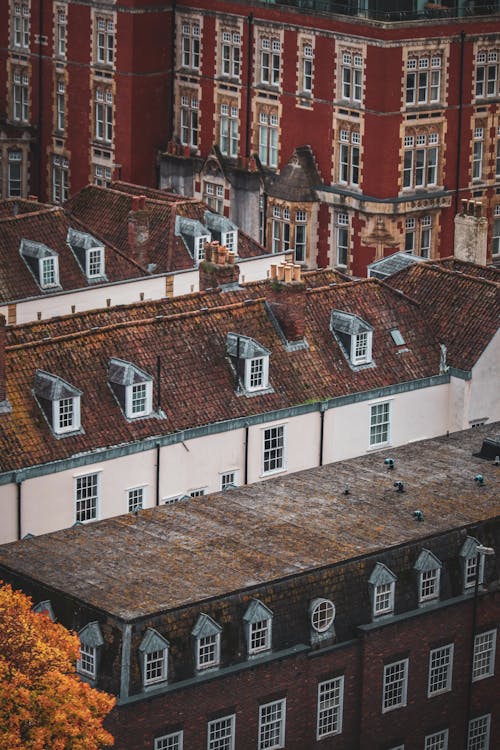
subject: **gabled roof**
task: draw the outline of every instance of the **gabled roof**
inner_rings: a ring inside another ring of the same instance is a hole
[[[318,200],[315,190],[322,182],[311,147],[307,145],[295,148],[290,159],[279,174],[270,176],[267,181],[267,191],[270,196],[280,198],[290,202],[313,202]]]
[[[417,304],[374,279],[305,290],[305,334],[310,348],[292,352],[286,350],[267,311],[265,294],[250,300],[245,290],[213,295],[216,304],[206,305],[210,295],[201,295],[138,305],[133,316],[119,308],[21,327],[6,330],[9,344],[6,349],[7,395],[13,410],[0,418],[1,472],[70,457],[80,452],[143,440],[154,435],[167,435],[177,431],[295,406],[313,400],[323,400],[419,379],[439,374],[439,346]],[[127,422],[107,383],[110,357],[130,362],[156,379],[158,355],[161,363],[161,405],[165,418]],[[55,440],[47,424],[40,420],[31,389],[36,368],[55,374],[82,392],[81,415],[82,433]],[[274,391],[258,393],[251,399],[241,399],[234,390],[234,376],[226,356],[227,334],[236,332],[253,340],[271,353],[271,375]],[[329,329],[332,308],[357,315],[373,327],[373,348],[377,366],[354,373]],[[406,341],[405,352],[400,351],[389,334],[397,323]],[[31,341],[30,329],[38,333]],[[264,284],[255,287],[264,291]]]
[[[499,319],[500,285],[479,276],[449,270],[440,265],[425,263],[418,263],[410,266],[387,279],[385,283],[418,301],[423,312],[427,317],[439,341],[447,346],[447,365],[463,370],[470,370],[474,365],[499,328]]]
[[[479,277],[495,283],[500,284],[500,269],[492,265],[486,266],[462,260],[459,260],[453,257],[431,260],[432,264],[442,268],[471,276]]]

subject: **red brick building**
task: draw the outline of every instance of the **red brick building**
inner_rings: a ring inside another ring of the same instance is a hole
[[[500,607],[498,555],[500,536],[498,493],[499,478],[493,455],[500,449],[495,425],[394,449],[388,461],[382,452],[249,486],[23,540],[0,548],[0,577],[30,594],[36,606],[80,633],[81,655],[77,668],[83,679],[117,695],[117,706],[108,722],[118,750],[271,750],[281,748],[289,750],[495,750],[500,740],[499,678],[497,648]]]
[[[115,177],[196,195],[275,251],[294,247],[297,261],[312,267],[338,266],[363,275],[368,264],[397,248],[426,257],[449,255],[453,250],[454,218],[464,197],[481,201],[489,223],[488,258],[500,253],[499,145],[500,23],[498,2],[451,0],[438,4],[421,0],[350,2],[285,0],[278,3],[210,0],[146,3],[142,0],[106,5],[57,2],[40,7],[39,0],[9,0],[8,21],[0,30],[0,141],[3,195],[37,193],[58,203],[91,181],[101,185]]]

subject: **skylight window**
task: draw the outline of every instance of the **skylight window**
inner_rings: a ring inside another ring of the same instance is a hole
[[[390,331],[391,336],[396,346],[401,346],[405,344],[405,341],[399,329],[395,328]]]

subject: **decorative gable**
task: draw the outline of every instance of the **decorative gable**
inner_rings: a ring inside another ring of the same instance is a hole
[[[148,374],[133,364],[117,358],[111,358],[109,365],[108,382],[126,417],[130,419],[148,416],[152,411],[152,392],[153,378]]]
[[[49,423],[54,434],[58,436],[69,433],[73,433],[81,429],[80,414],[80,403],[82,392],[63,379],[53,374],[40,370],[36,370],[33,388],[34,395]]]
[[[42,243],[26,239],[22,239],[20,245],[20,254],[42,290],[50,290],[60,288],[59,275],[59,260],[58,253]]]
[[[193,637],[198,639],[213,635],[218,635],[223,630],[211,617],[203,613],[199,615],[199,616],[195,626],[192,632]]]
[[[339,343],[346,357],[351,365],[355,367],[372,363],[372,347],[373,327],[357,315],[334,309],[331,315],[330,327],[333,334]]]
[[[105,280],[105,253],[104,246],[88,233],[76,230],[70,227],[68,231],[66,240],[82,270],[89,281],[101,281]]]
[[[430,550],[424,549],[420,554],[415,564],[414,568],[417,572],[421,572],[435,570],[442,568],[442,563]]]
[[[260,601],[256,599],[252,599],[243,617],[244,622],[249,623],[256,623],[265,620],[272,619],[273,615],[272,611]]]
[[[163,651],[169,648],[169,642],[155,630],[152,628],[148,628],[139,647],[139,651],[144,654],[160,651]]]
[[[175,235],[181,237],[196,266],[204,259],[204,250],[205,244],[210,242],[212,238],[208,229],[197,220],[179,216],[176,216],[175,227]]]
[[[98,621],[93,622],[89,623],[80,630],[78,634],[81,643],[89,647],[97,648],[105,644]]]
[[[212,235],[221,245],[226,247],[230,251],[237,253],[238,245],[238,227],[226,217],[207,211],[205,213],[205,225],[210,231]]]
[[[226,351],[237,374],[239,389],[247,395],[252,393],[269,389],[269,361],[270,351],[251,338],[240,334],[228,333],[226,340]]]
[[[393,583],[397,580],[395,574],[388,568],[384,564],[379,562],[374,568],[368,580],[369,584],[376,587],[376,586]]]

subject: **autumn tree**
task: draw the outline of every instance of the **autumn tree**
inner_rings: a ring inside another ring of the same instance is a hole
[[[0,748],[11,750],[95,750],[113,745],[113,738],[102,726],[103,719],[113,708],[115,699],[80,680],[76,672],[76,661],[79,654],[79,641],[77,636],[51,620],[47,614],[33,612],[29,598],[0,581]]]

